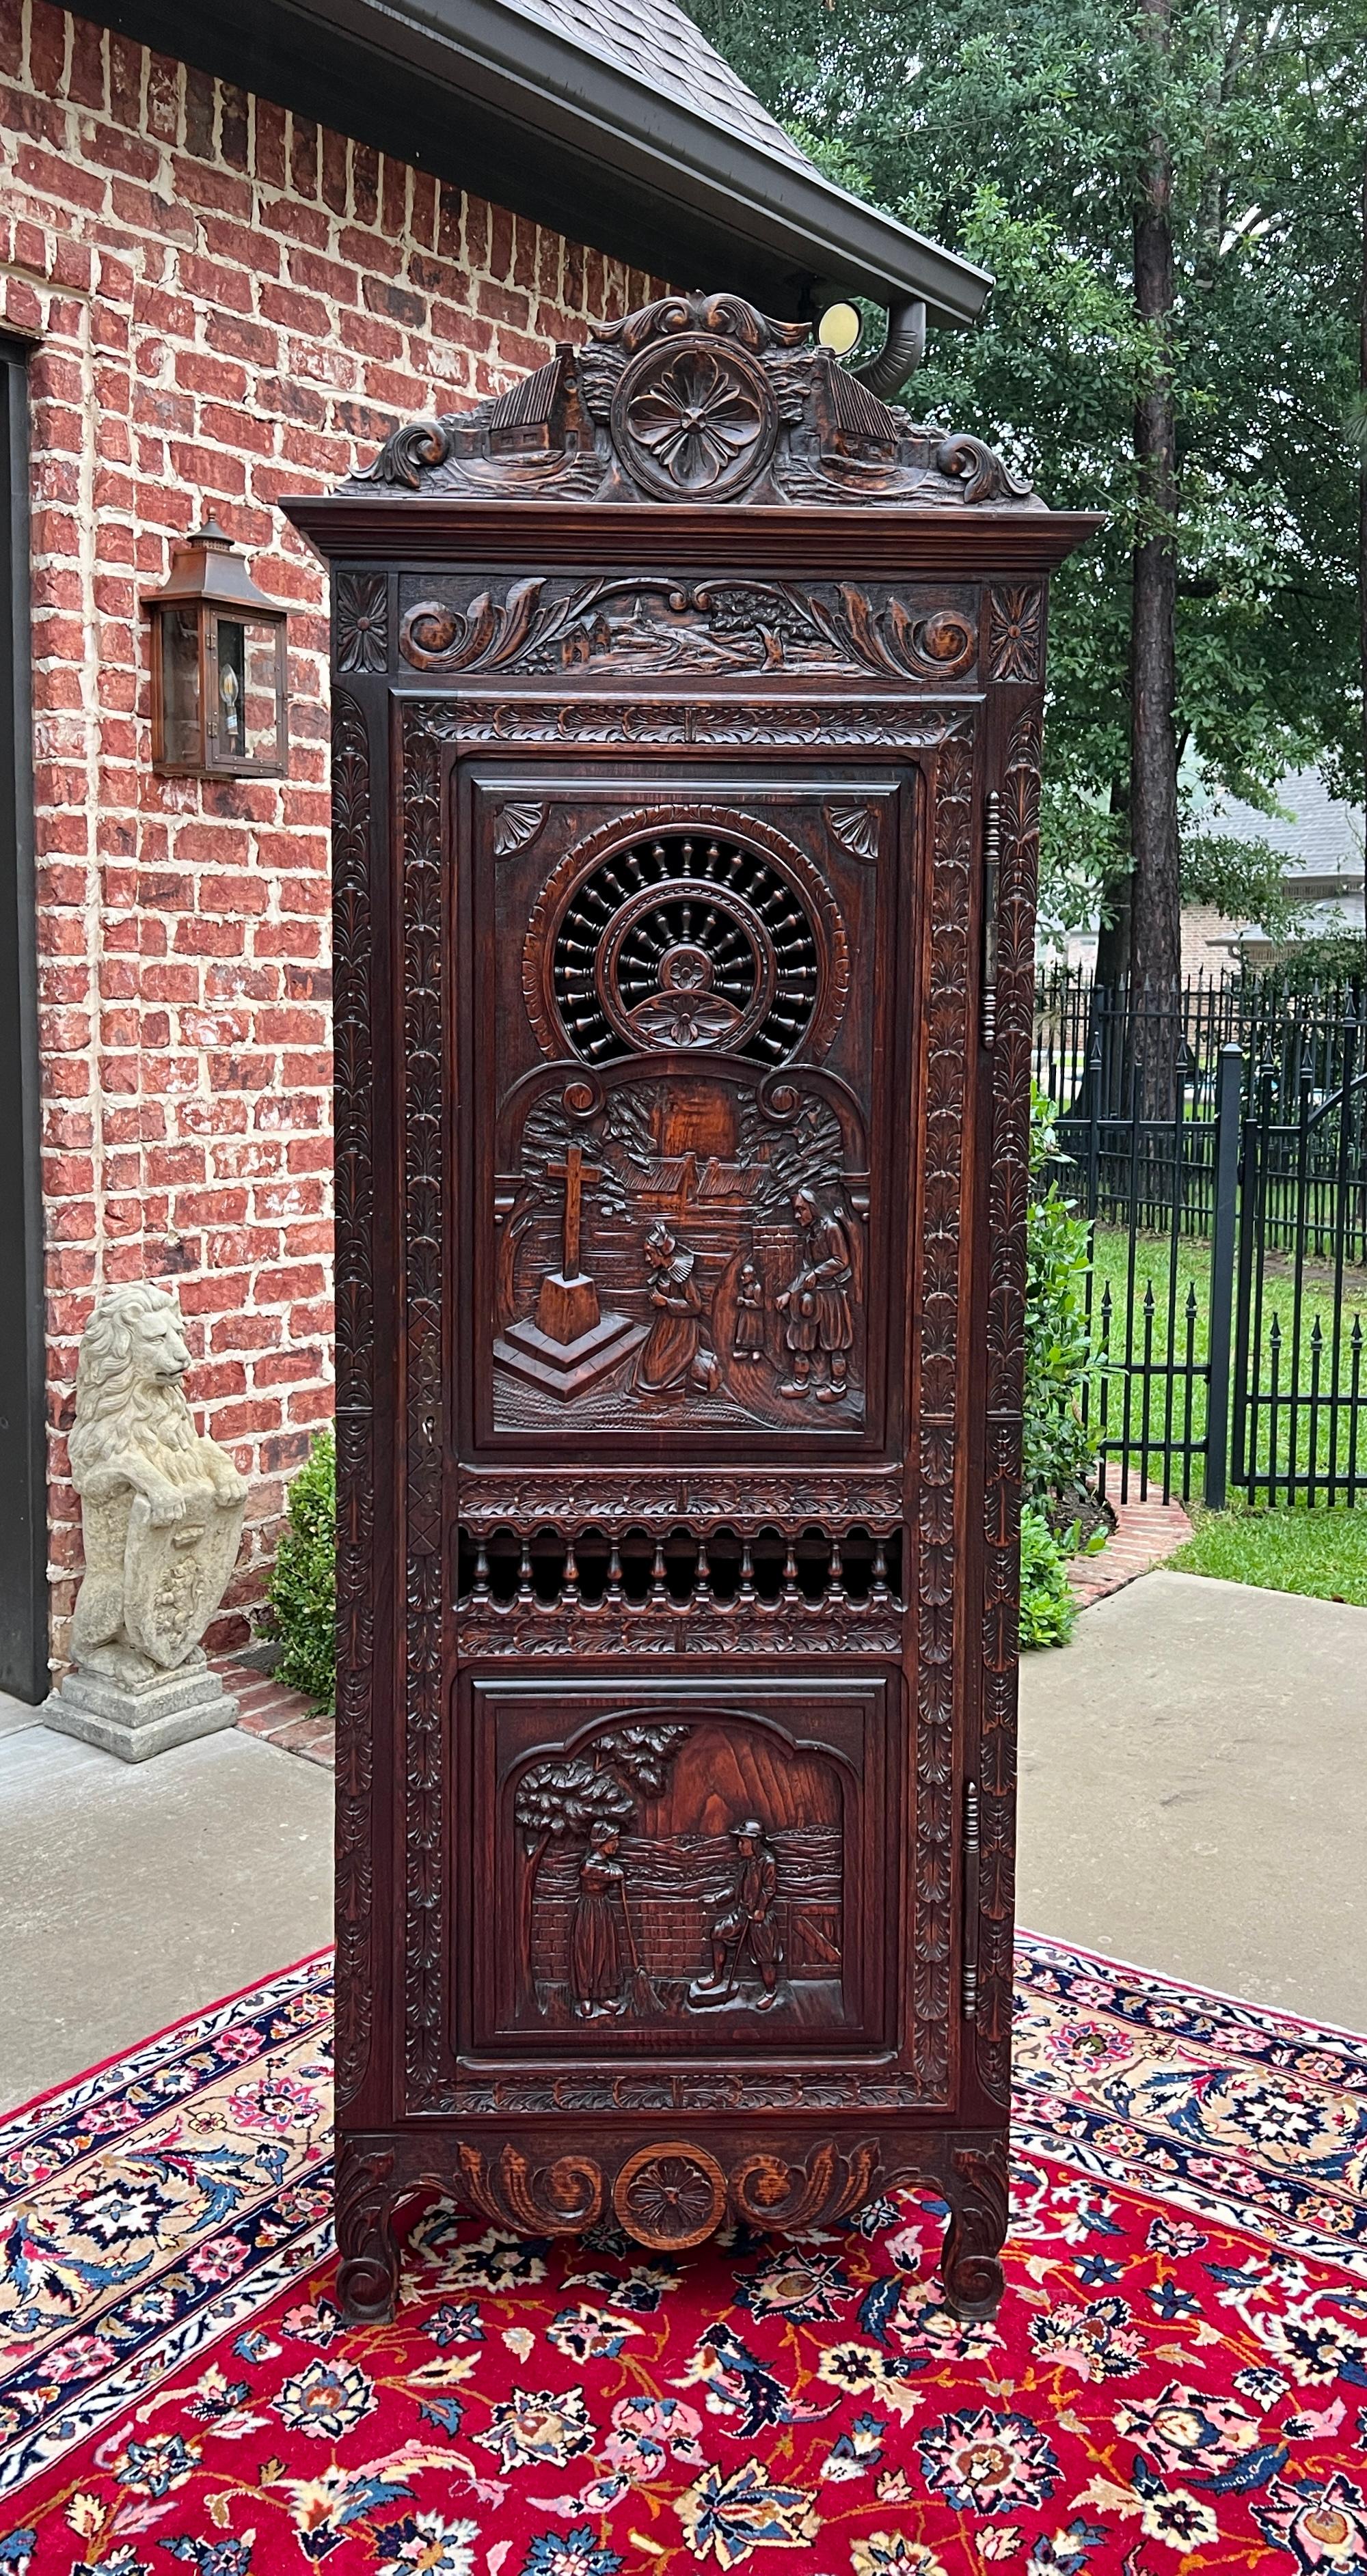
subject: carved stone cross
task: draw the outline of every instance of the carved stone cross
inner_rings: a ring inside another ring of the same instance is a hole
[[[582,1149],[577,1143],[567,1148],[564,1161],[550,1164],[547,1168],[550,1179],[564,1179],[565,1195],[562,1277],[568,1282],[580,1277],[582,1193],[583,1185],[602,1178],[602,1169],[585,1161]]]

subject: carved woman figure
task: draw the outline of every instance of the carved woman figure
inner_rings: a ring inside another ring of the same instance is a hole
[[[626,2008],[623,1987],[623,1930],[625,1914],[625,1871],[619,1859],[620,1835],[617,1826],[601,1820],[592,1826],[589,1845],[581,1864],[570,1941],[570,1981],[578,2018],[596,2018],[620,2014]]]
[[[764,1304],[763,1286],[752,1261],[746,1260],[742,1265],[736,1292],[736,1308],[733,1331],[733,1352],[739,1358],[752,1358],[763,1353],[765,1345]]]
[[[702,1342],[704,1308],[700,1290],[694,1274],[696,1254],[680,1245],[662,1222],[653,1226],[644,1243],[649,1267],[648,1299],[655,1312],[649,1335],[636,1356],[633,1385],[642,1393],[684,1397],[690,1382],[705,1388],[715,1385],[718,1372],[716,1357]]]
[[[780,1385],[779,1394],[796,1398],[814,1391],[819,1402],[838,1402],[846,1391],[847,1356],[854,1340],[852,1303],[853,1265],[851,1247],[842,1212],[821,1216],[813,1194],[803,1187],[794,1198],[793,1211],[804,1238],[797,1272],[775,1302],[788,1313],[784,1339],[791,1358],[790,1374]]]

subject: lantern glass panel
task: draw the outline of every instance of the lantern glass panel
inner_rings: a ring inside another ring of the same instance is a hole
[[[274,769],[283,763],[283,747],[280,738],[279,653],[280,627],[273,621],[219,615],[216,620],[215,688],[216,764],[233,768]]]
[[[169,604],[159,615],[161,664],[162,760],[170,767],[199,768],[203,760],[200,695],[200,618],[195,606]]]

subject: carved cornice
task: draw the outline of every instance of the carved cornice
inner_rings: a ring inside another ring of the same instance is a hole
[[[1044,506],[982,440],[915,423],[904,410],[884,404],[814,342],[806,326],[773,322],[735,295],[672,295],[610,324],[593,325],[586,346],[559,348],[554,357],[503,393],[463,412],[407,423],[392,434],[372,463],[340,489],[517,500],[627,504],[828,503],[970,508],[982,504],[1040,513]]]

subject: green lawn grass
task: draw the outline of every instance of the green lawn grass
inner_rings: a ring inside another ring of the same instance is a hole
[[[1242,1502],[1222,1513],[1195,1512],[1195,1537],[1167,1561],[1173,1569],[1269,1589],[1367,1606],[1367,1509],[1305,1508],[1250,1509]]]

